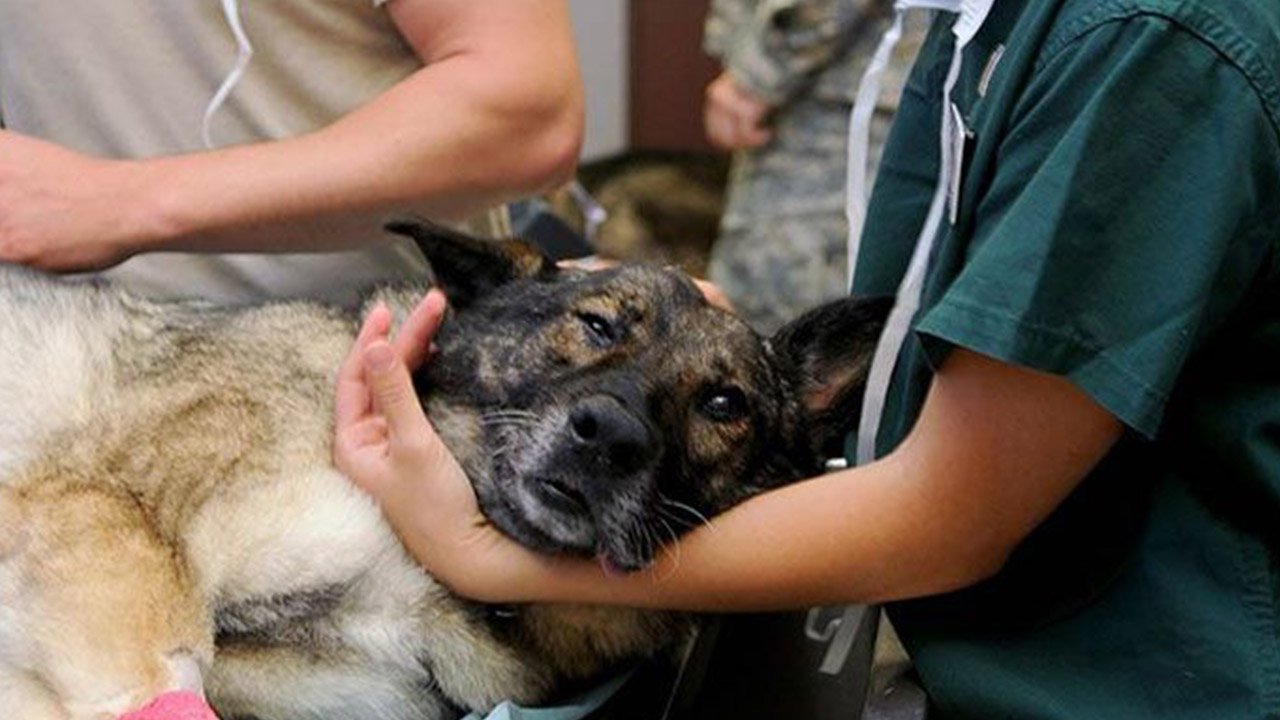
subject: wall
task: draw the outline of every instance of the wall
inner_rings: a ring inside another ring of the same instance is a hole
[[[631,39],[630,142],[633,149],[665,151],[700,151],[709,149],[702,125],[702,107],[705,88],[718,71],[718,65],[704,55],[702,48],[703,25],[711,0],[636,0],[632,5],[629,31]]]
[[[587,161],[618,154],[628,149],[629,85],[628,81],[630,60],[629,30],[630,2],[626,0],[569,0],[586,94],[586,135],[582,158]]]

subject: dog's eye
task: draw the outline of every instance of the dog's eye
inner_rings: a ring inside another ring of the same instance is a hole
[[[737,387],[728,386],[715,388],[704,393],[700,403],[699,410],[705,416],[714,421],[721,422],[730,422],[742,419],[748,412],[748,403],[745,393]]]
[[[588,337],[597,345],[601,347],[607,347],[616,343],[618,339],[618,332],[611,322],[602,316],[587,312],[581,312],[576,315],[588,331]]]

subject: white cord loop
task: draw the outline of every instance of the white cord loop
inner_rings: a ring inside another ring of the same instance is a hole
[[[241,80],[248,68],[254,51],[242,25],[240,11],[237,0],[221,0],[223,12],[237,45],[237,52],[235,64],[207,105],[203,117],[201,129],[201,138],[206,149],[216,148],[212,138],[212,119],[235,87]]]

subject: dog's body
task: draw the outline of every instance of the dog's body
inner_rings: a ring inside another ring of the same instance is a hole
[[[237,310],[145,303],[105,286],[64,285],[22,270],[0,270],[0,718],[112,718],[171,688],[201,688],[226,718],[442,718],[507,699],[536,703],[566,679],[587,677],[623,660],[651,654],[682,636],[689,624],[679,615],[619,609],[533,606],[500,615],[451,595],[411,562],[371,501],[330,465],[332,375],[353,340],[357,318],[322,306],[296,302]],[[805,391],[764,362],[771,351],[729,318],[707,308],[689,284],[670,272],[628,269],[565,280],[538,258],[508,256],[423,230],[424,247],[459,309],[438,338],[442,351],[425,378],[429,413],[472,479],[485,512],[504,531],[537,549],[595,555],[608,565],[635,570],[653,558],[655,528],[686,529],[671,513],[710,514],[766,487],[812,472],[818,455],[802,413],[784,404],[783,393]],[[404,313],[422,291],[382,291],[380,298]],[[734,390],[709,397],[703,374]],[[689,416],[690,397],[705,416]],[[678,484],[696,473],[697,487]]]

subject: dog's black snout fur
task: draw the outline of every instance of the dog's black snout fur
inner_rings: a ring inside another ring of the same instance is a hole
[[[628,409],[617,399],[608,395],[594,395],[578,401],[570,412],[569,427],[576,449],[587,456],[592,462],[605,465],[602,470],[630,472],[642,466],[651,454],[654,442],[652,432],[645,422]]]

